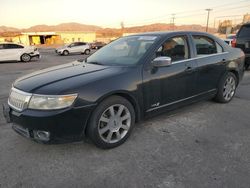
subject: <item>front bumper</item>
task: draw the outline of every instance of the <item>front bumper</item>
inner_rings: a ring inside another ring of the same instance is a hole
[[[61,140],[73,141],[83,137],[84,136],[86,125],[87,127],[87,122],[93,109],[94,109],[95,105],[91,105],[83,107],[63,109],[64,110],[55,110],[47,111],[35,110],[31,110],[27,109],[22,112],[18,112],[8,106],[8,105],[4,104],[3,106],[4,116],[8,122],[12,123],[12,127],[15,131],[23,136],[40,141],[45,141],[43,140],[39,140],[36,135],[37,131],[40,131],[49,133],[49,140],[45,142],[51,142]]]
[[[39,58],[40,60],[41,56],[40,53],[37,51],[35,51],[28,54],[32,57],[30,58]]]
[[[64,54],[63,53],[63,50],[55,50],[55,54],[56,53],[60,55]]]

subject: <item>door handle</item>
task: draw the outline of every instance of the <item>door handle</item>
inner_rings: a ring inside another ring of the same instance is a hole
[[[221,63],[222,62],[224,64],[227,62],[226,59],[222,59]]]
[[[188,72],[190,72],[194,69],[190,66],[187,66],[185,71]]]

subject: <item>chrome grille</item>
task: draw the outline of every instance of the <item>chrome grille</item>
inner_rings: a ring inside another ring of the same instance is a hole
[[[29,93],[24,92],[14,88],[12,88],[10,94],[8,101],[9,106],[19,111],[21,111],[25,109],[26,108],[27,108],[28,103],[31,97],[31,94]]]

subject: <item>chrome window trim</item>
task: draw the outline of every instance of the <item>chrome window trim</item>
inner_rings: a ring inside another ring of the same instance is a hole
[[[216,56],[224,54],[228,54],[230,52],[221,52],[223,53],[219,53],[213,54],[205,55],[201,57],[196,56],[196,57],[183,60],[172,62],[172,65],[180,63],[187,62],[193,60],[201,59],[209,57]]]

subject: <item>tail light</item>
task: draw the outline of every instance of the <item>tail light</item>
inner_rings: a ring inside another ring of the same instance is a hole
[[[236,47],[236,38],[233,38],[232,45],[232,47]]]

